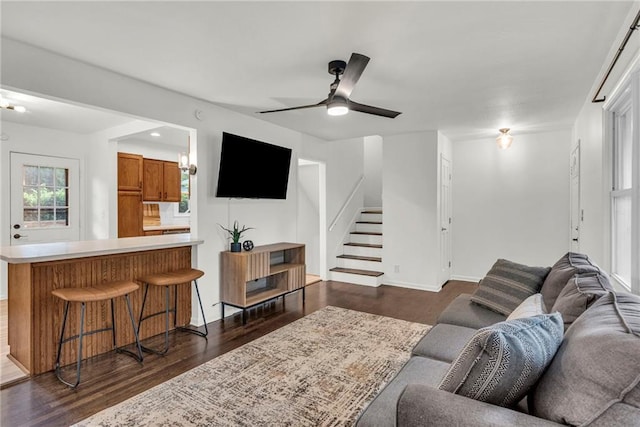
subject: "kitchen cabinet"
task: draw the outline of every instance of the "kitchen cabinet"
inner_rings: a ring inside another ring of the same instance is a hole
[[[177,162],[171,162],[144,158],[143,163],[143,201],[181,202],[181,173]]]
[[[118,191],[118,238],[140,236],[144,235],[143,228],[143,219],[142,196],[142,192],[126,191]]]
[[[118,191],[142,191],[143,183],[143,155],[119,152],[118,155]]]

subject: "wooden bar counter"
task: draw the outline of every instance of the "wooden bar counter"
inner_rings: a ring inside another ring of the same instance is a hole
[[[192,267],[192,248],[204,242],[187,234],[23,245],[0,248],[0,258],[8,263],[8,336],[11,358],[32,375],[53,370],[63,313],[63,301],[50,295],[52,290],[65,287],[85,287],[112,281],[135,280],[143,275]],[[85,330],[98,329],[111,324],[110,301],[87,303]],[[135,342],[124,300],[115,299],[116,326],[117,330],[116,345],[121,346]],[[114,350],[111,333],[105,332],[84,337],[83,358]],[[191,286],[178,286],[178,325],[189,324],[191,316]],[[159,287],[150,287],[144,313],[151,313],[164,310],[164,290]],[[164,329],[164,316],[156,316],[145,321],[140,332],[140,340],[162,333]],[[79,304],[71,304],[66,336],[78,335]],[[77,357],[77,345],[73,341],[66,344],[63,353],[62,365],[73,363]],[[142,297],[143,285],[138,290],[130,295],[133,312],[137,323]],[[171,291],[171,305],[174,297]]]

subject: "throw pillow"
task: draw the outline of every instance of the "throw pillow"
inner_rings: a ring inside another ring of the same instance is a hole
[[[609,292],[614,290],[606,275],[597,273],[589,274],[578,274],[569,280],[558,296],[550,312],[556,311],[561,312],[565,326],[565,330],[588,308],[598,299]]]
[[[512,406],[518,403],[538,380],[554,356],[562,341],[563,333],[562,319],[560,313],[553,313],[506,321],[478,330],[452,364],[439,385],[439,389],[462,395],[477,400],[501,406]]]
[[[553,265],[540,290],[543,296],[546,308],[552,308],[556,299],[569,280],[576,274],[589,273],[600,273],[601,271],[597,265],[591,261],[587,255],[573,252],[568,252]]]
[[[527,298],[508,316],[506,320],[513,320],[515,319],[529,317],[541,314],[546,314],[547,310],[545,309],[543,299],[541,293],[537,293],[532,295]]]
[[[523,301],[529,296],[538,292],[551,268],[549,267],[533,267],[498,258],[487,274],[480,282],[478,287],[471,297],[470,301],[507,316]]]
[[[567,425],[615,425],[600,421],[618,419],[616,425],[640,425],[640,356],[640,297],[629,293],[618,293],[610,292],[600,298],[569,327],[558,353],[529,396],[529,408],[532,415]]]

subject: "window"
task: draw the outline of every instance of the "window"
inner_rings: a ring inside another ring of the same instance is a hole
[[[68,169],[55,167],[31,165],[23,165],[22,189],[23,197],[23,227],[30,229],[34,228],[65,227],[69,225],[68,211],[69,212],[68,198],[69,190]]]
[[[640,109],[639,84],[637,73],[627,84],[625,88],[609,109],[609,126],[611,162],[610,218],[611,234],[610,246],[611,256],[611,274],[620,284],[636,293],[640,293],[640,284],[637,279],[640,274],[640,268],[638,261],[640,257],[640,246],[637,241],[640,234],[640,186],[637,181],[640,170],[640,137],[638,133],[640,126],[636,117]]]
[[[190,195],[190,175],[188,170],[181,172],[181,201],[178,203],[174,212],[174,216],[190,216],[190,207],[189,203]]]

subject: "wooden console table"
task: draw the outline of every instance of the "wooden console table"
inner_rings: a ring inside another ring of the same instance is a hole
[[[221,297],[222,319],[224,319],[224,309],[226,305],[242,309],[242,323],[246,323],[245,311],[249,308],[302,289],[302,297],[304,303],[306,281],[305,244],[289,243],[279,243],[255,247],[251,252],[235,252],[225,251],[221,253]]]
[[[22,370],[34,375],[53,370],[63,311],[63,302],[52,296],[51,290],[64,287],[84,287],[117,280],[133,280],[145,274],[157,273],[192,267],[192,247],[204,242],[185,234],[23,245],[0,248],[0,258],[8,263],[8,339],[10,347],[10,357],[21,366]],[[115,311],[117,327],[116,346],[123,346],[134,342],[134,335],[129,325],[130,321],[124,304],[116,304]],[[110,334],[96,334],[87,337],[83,354],[85,358],[113,350],[114,344]],[[108,301],[87,303],[93,305],[88,311],[87,324],[103,325],[112,321]],[[189,324],[191,317],[191,287],[182,286],[178,292],[178,324]],[[164,332],[164,320],[159,316],[146,322],[140,332],[140,340]],[[151,289],[146,303],[152,305],[149,310],[163,310],[164,297],[161,289]],[[139,313],[142,297],[142,288],[129,295],[134,313]],[[67,323],[69,337],[76,334],[78,310],[70,311],[71,321]],[[67,344],[71,346],[61,361],[62,365],[74,363],[77,353],[73,345]]]

